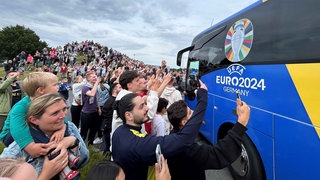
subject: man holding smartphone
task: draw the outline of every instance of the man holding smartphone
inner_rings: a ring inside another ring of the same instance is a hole
[[[241,101],[240,98],[237,98],[237,109],[238,121],[223,139],[219,140],[217,144],[212,146],[206,144],[200,145],[194,142],[191,146],[185,149],[180,153],[168,158],[168,163],[171,175],[173,180],[187,179],[192,180],[205,180],[205,170],[210,169],[221,169],[229,165],[234,161],[240,156],[241,150],[242,137],[247,129],[246,126],[248,122],[250,114],[250,109],[246,103]],[[171,134],[180,134],[189,120],[189,119],[182,118],[187,114],[187,106],[184,101],[178,101],[170,106],[167,111],[169,120],[173,127]]]

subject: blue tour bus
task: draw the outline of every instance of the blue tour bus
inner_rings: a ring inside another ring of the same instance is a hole
[[[216,143],[218,139],[222,138],[237,120],[235,109],[236,92],[239,91],[241,98],[251,107],[251,114],[247,132],[243,140],[241,157],[229,167],[234,179],[298,179],[320,179],[320,70],[320,15],[319,10],[320,0],[271,0],[257,2],[203,31],[193,39],[191,46],[179,51],[177,57],[177,66],[181,65],[182,54],[188,52],[186,80],[185,87],[188,93],[187,103],[191,108],[197,104],[192,92],[197,86],[197,78],[201,79],[208,87],[209,101],[204,124],[200,131],[203,137],[211,143]]]

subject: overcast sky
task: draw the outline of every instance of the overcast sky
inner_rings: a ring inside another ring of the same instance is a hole
[[[251,4],[257,0],[201,0],[199,1],[189,0],[82,0],[5,0],[0,3],[0,28],[8,26],[22,25],[34,31],[40,38],[48,43],[52,47],[74,41],[94,40],[102,45],[110,47],[148,64],[160,64],[162,59],[166,59],[169,66],[175,67],[176,54],[180,50],[190,45],[193,37],[211,25],[220,21],[224,18]]]

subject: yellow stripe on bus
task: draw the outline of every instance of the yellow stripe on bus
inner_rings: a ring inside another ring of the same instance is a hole
[[[289,64],[288,63],[287,68],[293,81],[301,99],[312,123],[319,137],[320,137],[320,95],[319,91],[320,87],[320,63],[308,63],[306,64]]]

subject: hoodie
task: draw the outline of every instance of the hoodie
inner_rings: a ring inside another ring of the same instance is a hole
[[[172,104],[177,101],[182,100],[182,97],[180,91],[179,91],[174,87],[166,87],[160,97],[167,99],[169,101],[168,106],[168,107]]]

